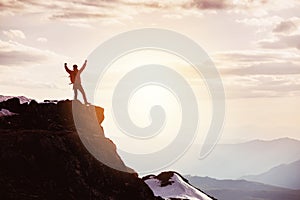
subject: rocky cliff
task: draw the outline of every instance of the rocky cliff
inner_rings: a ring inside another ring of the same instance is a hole
[[[149,187],[140,179],[137,176],[132,169],[126,167],[116,151],[116,147],[111,140],[105,137],[102,127],[95,128],[92,122],[90,127],[88,122],[93,121],[92,115],[96,115],[99,126],[104,119],[104,111],[101,107],[83,105],[79,102],[73,102],[68,100],[56,102],[40,103],[33,101],[21,104],[18,98],[13,98],[0,103],[0,109],[9,110],[12,115],[4,116],[0,117],[0,199],[99,199],[103,200],[110,199],[157,199]],[[121,170],[117,170],[109,167],[95,158],[88,152],[80,139],[77,131],[75,127],[72,112],[72,105],[75,105],[80,112],[80,120],[84,122],[84,126],[79,127],[88,135],[89,140],[93,140],[97,147],[98,156],[103,157],[108,163],[112,163]]]

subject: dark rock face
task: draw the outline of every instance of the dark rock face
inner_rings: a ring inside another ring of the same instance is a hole
[[[14,98],[0,103],[0,107],[18,114],[0,118],[0,199],[84,199],[99,199],[103,200],[122,199],[157,199],[153,194],[149,187],[140,179],[137,176],[132,169],[126,167],[116,152],[116,147],[111,140],[105,137],[102,128],[98,129],[94,129],[93,125],[89,126],[86,122],[82,128],[86,128],[87,136],[94,141],[98,148],[98,155],[102,156],[119,167],[122,171],[116,170],[109,167],[99,161],[88,152],[79,137],[74,125],[72,113],[72,102],[67,100],[52,103],[39,104],[33,100],[28,104],[20,104],[18,99]],[[104,120],[103,109],[99,107],[93,106],[87,107],[77,102],[75,104],[82,114],[80,117],[87,122],[90,120],[89,116],[96,113],[99,125]],[[97,132],[97,137],[92,136]]]

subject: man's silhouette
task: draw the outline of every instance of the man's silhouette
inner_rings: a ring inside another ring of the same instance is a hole
[[[79,71],[77,65],[73,65],[73,70],[68,69],[67,64],[67,63],[64,64],[65,70],[69,73],[70,81],[71,79],[71,84],[73,84],[74,96],[74,100],[77,100],[78,93],[78,89],[81,92],[84,100],[85,105],[86,104],[90,104],[87,101],[87,99],[83,88],[81,84],[81,80],[80,75],[85,68],[87,64],[87,60],[86,59],[83,65]]]

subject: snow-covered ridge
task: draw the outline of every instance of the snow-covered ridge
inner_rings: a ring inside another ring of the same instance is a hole
[[[0,95],[0,102],[7,101],[8,99],[17,98],[19,99],[21,104],[26,103],[31,101],[33,99],[26,98],[28,97],[20,96],[15,96],[17,97],[13,96],[8,96]]]
[[[149,186],[155,195],[155,196],[159,196],[167,200],[172,198],[173,199],[179,199],[200,200],[211,200],[215,199],[211,197],[206,194],[200,190],[189,184],[187,180],[182,177],[182,176],[175,172],[164,172],[156,176],[152,175],[147,176],[143,178],[144,182]]]

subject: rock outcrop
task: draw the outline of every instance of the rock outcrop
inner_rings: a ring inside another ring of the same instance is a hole
[[[70,200],[75,199],[99,199],[103,200],[122,199],[158,199],[147,185],[142,180],[138,178],[136,173],[125,165],[117,153],[116,148],[112,141],[105,137],[103,130],[100,125],[104,119],[104,111],[101,107],[83,105],[79,102],[73,102],[68,100],[64,101],[45,103],[38,103],[33,100],[28,103],[19,104],[19,98],[13,98],[0,103],[0,109],[5,109],[16,114],[12,115],[0,117],[0,199],[66,199]],[[72,112],[72,105],[76,107],[81,113],[79,117],[82,121],[84,126],[79,127],[86,133],[88,140],[94,140],[93,145],[97,145],[97,155],[102,157],[116,166],[123,170],[116,170],[99,161],[88,152],[80,139],[74,123]],[[97,116],[98,129],[95,125],[93,115]]]

